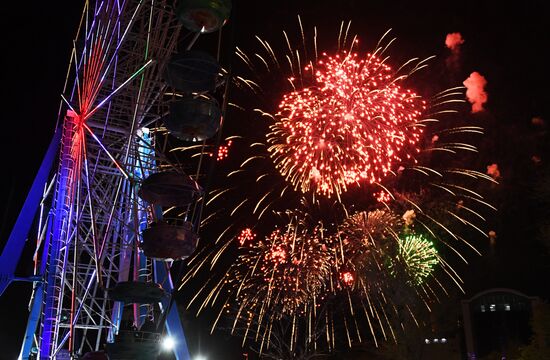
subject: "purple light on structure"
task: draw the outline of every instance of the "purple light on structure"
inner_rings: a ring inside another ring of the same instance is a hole
[[[74,117],[66,116],[63,131],[61,142],[61,159],[58,171],[58,182],[56,190],[55,201],[54,205],[55,213],[52,235],[50,238],[49,251],[46,272],[46,291],[43,312],[43,320],[41,334],[40,357],[46,359],[50,358],[52,350],[57,323],[57,310],[60,287],[55,285],[59,280],[61,270],[58,262],[66,234],[69,221],[71,199],[73,192],[73,177],[75,173],[75,163],[72,150],[73,144],[73,136],[75,132]]]

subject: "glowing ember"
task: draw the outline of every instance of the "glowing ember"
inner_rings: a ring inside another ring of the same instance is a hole
[[[256,236],[256,234],[252,232],[253,231],[249,228],[244,228],[238,236],[237,238],[239,242],[239,243],[242,247],[246,242],[248,242],[250,243]]]
[[[361,60],[356,53],[344,53],[332,57],[324,54],[316,66],[308,65],[304,71],[313,75],[312,84],[284,95],[276,115],[277,121],[271,128],[268,140],[271,145],[269,149],[278,169],[286,179],[303,192],[313,191],[328,196],[346,191],[348,185],[362,181],[379,182],[388,174],[394,164],[406,160],[414,160],[413,155],[419,151],[416,147],[422,131],[417,122],[426,105],[415,93],[398,85],[400,78],[396,78],[393,70],[375,56],[370,54]]]
[[[271,261],[275,266],[283,264],[286,262],[287,254],[286,249],[279,245],[278,246],[274,246],[271,250],[272,251],[265,256],[266,260]]]
[[[228,140],[226,145],[219,145],[216,157],[216,161],[221,161],[227,158],[228,157],[229,149],[232,143],[232,140]],[[209,153],[210,157],[213,157],[213,153]]]
[[[487,174],[491,176],[493,179],[497,180],[501,175],[498,165],[499,164],[492,164],[487,166]]]
[[[373,194],[378,202],[389,202],[391,198],[389,193],[385,191],[381,191],[378,193]]]
[[[348,286],[349,286],[353,285],[354,279],[354,277],[352,273],[350,272],[345,272],[341,274],[341,278],[342,282]]]
[[[227,145],[220,145],[218,149],[217,159],[215,160],[220,161],[228,157],[229,146],[230,147],[232,143],[232,142],[230,139],[227,143]]]

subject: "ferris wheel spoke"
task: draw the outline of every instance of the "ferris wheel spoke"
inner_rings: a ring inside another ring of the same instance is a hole
[[[65,98],[63,94],[61,94],[61,97],[62,99],[65,103],[70,109],[72,111],[75,113],[77,113],[77,110],[75,110],[68,100]]]
[[[140,74],[148,67],[155,62],[152,58],[148,61],[133,74],[125,81],[118,87],[114,90],[104,99],[97,105],[93,109],[86,113],[83,120],[85,121],[90,118],[93,114],[112,98],[115,95],[129,83],[136,77]]]
[[[86,141],[84,136],[82,142],[82,150],[84,161],[85,185],[86,183],[88,198],[88,205],[90,214],[91,228],[92,241],[94,250],[93,252],[96,269],[97,280],[100,287],[103,287],[101,266],[99,252],[99,247],[98,240],[96,234],[96,221],[94,211],[92,204],[92,192],[90,186],[90,180],[86,147]]]
[[[115,158],[104,145],[101,141],[94,133],[89,126],[85,123],[81,124],[88,132],[92,137],[108,156],[118,169],[123,174],[126,179],[129,179],[129,175],[128,173],[123,167]]]
[[[130,30],[134,24],[135,19],[136,20],[140,10],[144,1],[140,0],[136,6],[127,25],[124,30],[117,43],[109,62],[108,61],[106,68],[105,75],[111,67],[116,61],[120,50],[126,39],[126,37],[130,32]],[[118,11],[119,11],[117,19],[118,26],[122,20],[123,9],[119,7]],[[126,2],[122,5],[122,6],[126,5]],[[113,31],[113,35],[117,32]]]

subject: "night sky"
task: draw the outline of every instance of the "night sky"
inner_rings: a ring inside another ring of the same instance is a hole
[[[255,33],[269,40],[280,40],[283,28],[296,29],[296,15],[300,14],[305,27],[318,26],[320,46],[333,44],[341,21],[352,20],[352,32],[358,34],[366,50],[371,48],[384,32],[390,28],[397,39],[389,52],[397,63],[408,58],[435,55],[434,66],[423,72],[421,80],[432,79],[434,88],[451,85],[458,86],[475,70],[485,77],[488,100],[484,105],[485,111],[470,115],[486,129],[486,141],[479,159],[479,171],[486,172],[484,166],[497,162],[502,175],[501,184],[493,199],[499,208],[495,218],[488,221],[497,234],[496,245],[480,244],[484,257],[472,257],[470,266],[462,270],[467,299],[482,290],[494,287],[512,288],[531,296],[550,298],[548,282],[550,267],[548,251],[537,239],[536,222],[549,209],[538,205],[533,187],[543,167],[549,168],[550,159],[549,142],[538,144],[541,138],[548,140],[547,130],[550,123],[550,99],[547,88],[549,77],[547,47],[550,42],[545,1],[504,2],[500,1],[467,1],[451,2],[429,1],[375,1],[266,1],[238,0],[234,2],[232,17],[226,25],[229,34],[234,29],[235,43],[242,48],[252,47]],[[11,10],[5,13],[3,23],[3,137],[0,143],[4,165],[2,173],[0,245],[5,243],[53,133],[68,61],[82,6],[79,1],[29,3],[11,2]],[[26,322],[26,308],[31,288],[28,283],[13,283],[0,299],[2,326],[0,334],[1,359],[13,359],[18,350]],[[231,359],[242,358],[237,340],[226,341],[227,336],[208,337],[205,322],[192,321],[191,328],[200,328],[200,347],[210,349],[210,359],[222,359],[220,351],[214,350],[214,340],[223,341],[234,355]],[[460,32],[465,42],[461,45],[460,64],[452,79],[443,76],[445,59],[451,54],[445,46],[445,36],[453,32]],[[247,126],[236,119],[227,118],[228,128],[234,131]],[[532,117],[541,117],[546,123],[546,129],[532,125]],[[198,348],[199,336],[189,335],[192,352]],[[531,158],[535,153],[541,157],[541,163],[535,167]],[[31,270],[28,265],[22,264],[19,275],[23,276]]]

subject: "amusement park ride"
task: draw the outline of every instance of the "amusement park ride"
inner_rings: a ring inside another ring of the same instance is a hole
[[[197,247],[202,205],[208,191],[204,174],[214,162],[200,161],[193,169],[172,154],[170,144],[176,141],[204,146],[209,141],[218,144],[226,102],[228,76],[219,64],[220,55],[192,49],[201,34],[218,33],[218,50],[222,38],[221,31],[231,12],[230,0],[123,0],[86,1],[72,51],[55,133],[18,218],[0,257],[0,296],[12,281],[24,280],[32,282],[33,286],[25,335],[21,347],[19,359],[157,359],[161,338],[166,334],[177,340],[173,352],[176,359],[190,359],[173,292],[175,285],[170,275],[173,262],[189,257]],[[19,262],[25,246],[34,246],[34,272],[26,277],[16,277],[14,273]]]

